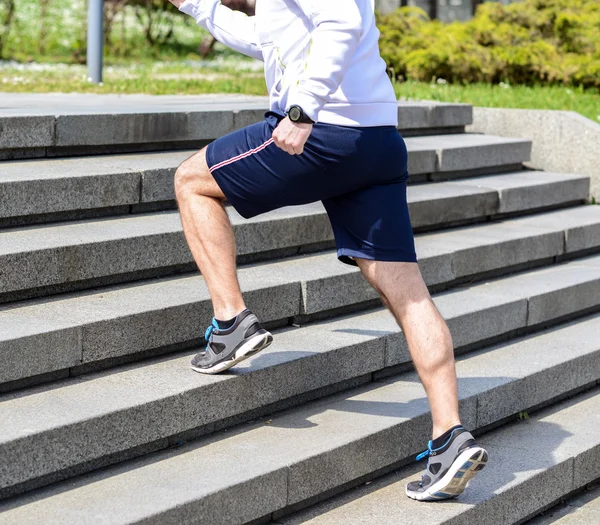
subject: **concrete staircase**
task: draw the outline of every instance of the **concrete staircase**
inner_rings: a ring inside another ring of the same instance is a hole
[[[175,167],[197,146],[261,117],[266,101],[244,97],[63,97],[13,97],[0,117],[0,279],[0,525],[72,523],[144,524],[325,523],[408,523],[517,523],[543,511],[561,498],[600,477],[600,444],[597,432],[600,397],[600,206],[586,205],[590,180],[582,176],[524,169],[532,145],[527,141],[463,133],[473,116],[470,106],[416,103],[399,105],[400,127],[409,147],[412,178],[408,194],[422,271],[455,340],[463,421],[490,450],[491,462],[460,500],[440,505],[419,504],[404,497],[403,484],[423,466],[414,466],[414,455],[425,448],[431,425],[426,397],[411,366],[404,336],[356,269],[338,263],[327,217],[320,204],[283,209],[246,222],[230,210],[238,243],[241,282],[248,304],[275,333],[275,344],[227,374],[210,377],[191,372],[188,362],[203,343],[203,331],[212,315],[207,289],[187,249],[173,198],[172,178]],[[530,421],[511,423],[523,411],[532,414]]]

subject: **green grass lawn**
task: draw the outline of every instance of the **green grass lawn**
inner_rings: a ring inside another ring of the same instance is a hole
[[[212,61],[160,62],[139,62],[133,65],[117,64],[105,66],[102,85],[88,83],[86,67],[81,65],[53,64],[23,64],[0,63],[0,91],[11,92],[33,92],[38,93],[51,92],[108,93],[189,94],[222,93],[242,93],[254,95],[267,95],[262,72],[262,64],[249,60],[231,60],[227,58]]]
[[[212,60],[168,61],[141,61],[134,65],[116,62],[105,67],[104,84],[99,86],[86,82],[86,66],[58,64],[30,64],[0,63],[0,91],[11,92],[80,92],[103,93],[193,94],[216,93],[241,93],[255,95],[266,95],[261,63],[235,55],[221,54]],[[394,84],[398,99],[411,100],[429,100],[468,103],[476,106],[518,108],[568,110],[575,111],[595,121],[600,123],[600,93],[593,90],[583,90],[561,86],[539,86],[535,87],[502,85],[494,86],[483,84],[457,85],[408,81]]]
[[[595,121],[600,123],[600,93],[596,90],[585,90],[560,86],[519,86],[478,84],[462,85],[424,83],[410,81],[403,83],[395,83],[395,90],[399,99],[416,100],[426,99],[447,102],[469,103],[475,106],[490,107],[565,110],[575,111]]]

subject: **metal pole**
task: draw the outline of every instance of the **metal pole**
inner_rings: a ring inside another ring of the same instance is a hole
[[[88,0],[88,24],[87,47],[88,81],[95,83],[102,83],[103,53],[103,0]]]

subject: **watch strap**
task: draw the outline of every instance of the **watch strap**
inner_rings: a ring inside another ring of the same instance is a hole
[[[293,122],[300,123],[314,124],[315,123],[303,110],[300,106],[296,105],[292,105],[288,111],[288,116]]]

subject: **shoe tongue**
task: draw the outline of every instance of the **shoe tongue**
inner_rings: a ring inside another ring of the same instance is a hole
[[[246,313],[250,313],[250,311],[246,308],[233,318],[229,320],[220,320],[215,318],[215,321],[218,326],[219,331],[220,330],[227,330],[231,328],[236,322],[238,318],[242,315]]]
[[[215,319],[216,322],[219,330],[226,330],[232,327],[235,323],[237,319],[237,315],[235,318],[225,321]]]

